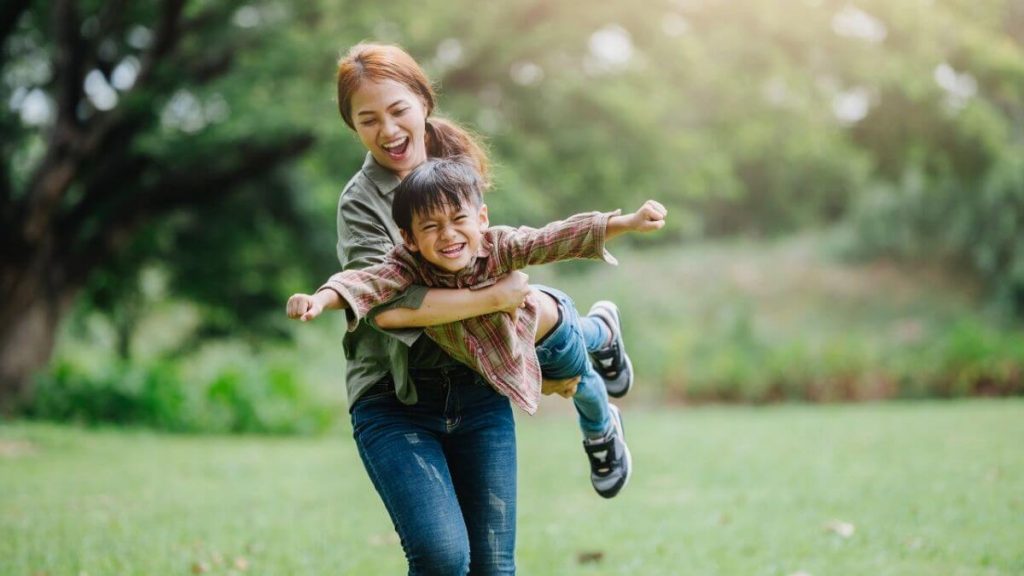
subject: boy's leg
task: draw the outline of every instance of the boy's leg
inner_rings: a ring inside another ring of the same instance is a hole
[[[625,350],[618,308],[612,301],[598,301],[591,308],[586,317],[581,318],[581,323],[584,328],[584,335],[587,340],[587,348],[594,367],[603,380],[609,395],[618,398],[626,395],[633,385],[633,371],[631,361]]]
[[[628,480],[631,464],[628,450],[622,432],[621,419],[616,408],[610,405],[604,383],[589,361],[581,320],[571,299],[560,291],[544,287],[542,291],[553,297],[558,303],[561,317],[558,325],[536,347],[543,375],[547,378],[563,378],[579,374],[580,381],[573,399],[579,416],[580,426],[585,438],[584,447],[591,464],[591,480],[596,491],[601,495],[608,498],[615,496]]]
[[[611,499],[625,486],[631,473],[631,456],[625,439],[621,421],[621,414],[617,407],[609,403],[604,383],[588,363],[582,376],[573,400],[579,415],[580,425],[585,437],[583,444],[590,463],[592,485],[600,496]]]
[[[603,381],[590,364],[586,363],[574,396],[573,401],[579,417],[580,427],[585,439],[595,439],[604,437],[609,431],[611,424],[608,396]]]

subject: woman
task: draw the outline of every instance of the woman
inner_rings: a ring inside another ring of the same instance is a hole
[[[348,394],[356,443],[366,470],[392,518],[408,561],[410,574],[514,574],[516,499],[516,453],[514,423],[510,404],[469,369],[451,359],[417,329],[393,330],[386,334],[365,323],[345,337]],[[435,97],[425,74],[410,56],[397,47],[363,44],[353,47],[339,63],[337,81],[339,111],[346,124],[355,131],[368,152],[362,169],[352,178],[341,195],[338,213],[338,254],[343,268],[362,268],[378,262],[402,238],[391,217],[392,192],[403,177],[429,156],[470,155],[483,175],[489,174],[486,154],[468,133],[448,121],[431,118]],[[413,288],[374,319],[385,326],[420,326],[441,323],[518,307],[529,292],[525,275],[515,275],[480,291]]]
[[[439,324],[500,311],[515,311],[530,292],[524,273],[516,273],[483,290],[408,289],[400,299],[375,312],[369,322],[391,329],[387,334],[365,323],[346,335],[347,387],[355,439],[361,458],[394,523],[413,574],[514,574],[516,499],[516,455],[514,423],[508,399],[491,389],[478,375],[450,358],[416,328],[400,328]],[[469,133],[449,121],[432,117],[435,96],[424,73],[409,55],[393,45],[359,44],[339,61],[337,81],[339,111],[346,124],[353,129],[368,152],[362,167],[342,191],[338,213],[338,255],[344,269],[361,268],[378,263],[393,246],[403,240],[391,217],[393,190],[408,173],[429,157],[465,156],[471,159],[486,182],[490,173],[486,153]],[[545,392],[571,396],[576,379],[545,383]],[[620,352],[612,373],[619,377],[628,370]]]

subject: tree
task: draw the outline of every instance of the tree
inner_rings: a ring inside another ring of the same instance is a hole
[[[29,391],[31,374],[46,363],[52,352],[57,327],[91,278],[127,252],[135,239],[173,214],[186,214],[214,205],[244,186],[268,180],[278,168],[309,149],[314,139],[308,130],[293,128],[285,119],[257,121],[243,113],[231,113],[231,105],[215,90],[236,66],[240,53],[257,49],[274,35],[255,25],[282,12],[273,4],[171,0],[152,2],[64,0],[44,1],[17,0],[5,3],[0,24],[0,71],[3,75],[0,97],[15,104],[19,114],[0,116],[0,241],[4,248],[0,266],[0,406],[9,407]]]

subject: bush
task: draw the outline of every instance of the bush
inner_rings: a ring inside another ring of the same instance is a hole
[[[963,265],[984,281],[997,308],[1024,319],[1024,162],[1018,149],[994,161],[987,173],[977,182],[960,182],[948,175],[930,176],[920,168],[909,168],[898,184],[880,184],[859,198],[849,218],[851,238],[855,238],[852,253],[866,256],[889,255],[912,260],[943,260]]]
[[[223,367],[209,380],[194,382],[178,364],[165,360],[139,364],[112,362],[98,369],[91,369],[68,358],[60,358],[53,363],[50,370],[37,379],[34,398],[23,410],[27,416],[46,420],[73,421],[91,425],[100,424],[136,425],[177,432],[308,434],[324,431],[334,423],[341,410],[301,385],[292,371],[282,366],[243,365],[235,364]]]

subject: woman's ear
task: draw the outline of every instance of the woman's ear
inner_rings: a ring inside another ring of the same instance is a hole
[[[419,250],[414,237],[405,230],[400,230],[401,235],[406,246],[411,252],[418,252]]]

